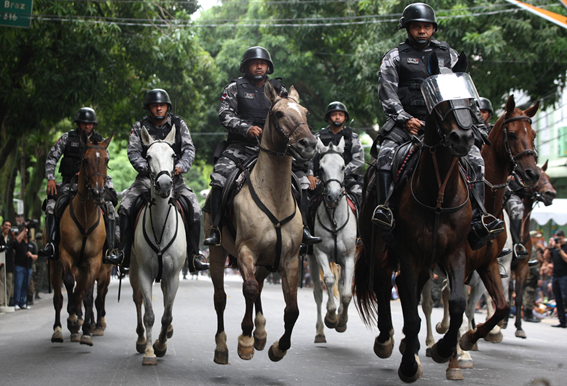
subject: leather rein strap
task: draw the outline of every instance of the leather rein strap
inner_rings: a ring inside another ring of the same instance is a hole
[[[158,260],[158,273],[156,279],[155,278],[156,283],[160,283],[163,271],[163,253],[168,250],[175,240],[177,236],[178,228],[178,224],[179,218],[176,214],[175,232],[172,238],[167,245],[163,248],[161,248],[164,233],[169,216],[174,205],[170,203],[168,207],[168,211],[163,225],[162,231],[159,240],[155,233],[155,228],[153,222],[153,217],[151,213],[151,209],[152,205],[150,203],[144,211],[143,220],[143,234],[146,241],[152,250],[157,254]],[[149,237],[147,233],[145,224],[146,214],[150,210],[150,218],[153,236],[156,241],[157,245],[153,244]]]
[[[70,204],[70,215],[82,235],[82,242],[81,251],[79,256],[79,260],[82,260],[83,257],[87,239],[88,237],[94,230],[99,225],[101,217],[101,209],[97,207],[98,217],[96,223],[87,230],[80,224],[75,214],[73,206],[73,200]]]

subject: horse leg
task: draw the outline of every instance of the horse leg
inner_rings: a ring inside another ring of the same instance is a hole
[[[97,296],[95,304],[97,311],[97,317],[96,324],[95,328],[93,332],[93,336],[103,336],[106,327],[105,316],[105,301],[108,291],[109,284],[110,278],[110,271],[105,266],[101,269],[105,270],[99,275],[99,279],[97,282]]]
[[[275,362],[280,360],[284,357],[291,345],[291,336],[293,328],[299,316],[299,312],[297,300],[298,266],[298,260],[297,255],[293,255],[284,260],[280,263],[279,272],[282,279],[282,288],[286,305],[284,312],[284,334],[270,348],[268,353],[270,360]]]
[[[429,279],[425,284],[422,290],[422,309],[425,316],[427,333],[426,338],[426,356],[429,357],[431,356],[431,348],[435,342],[432,330],[431,315],[433,306],[433,302],[431,294],[431,287],[432,283]]]
[[[53,333],[51,339],[52,343],[63,343],[64,340],[62,332],[61,319],[61,311],[63,303],[63,297],[61,289],[62,275],[62,268],[61,264],[57,261],[50,261],[50,278],[53,288],[54,293],[53,300],[54,307],[55,311],[55,321],[53,327]]]
[[[67,326],[68,329],[71,333],[71,342],[80,342],[80,336],[79,332],[81,325],[81,321],[79,320],[79,316],[74,303],[74,296],[75,278],[71,272],[71,268],[67,269],[63,269],[63,275],[62,279],[68,295],[67,313],[68,311]]]
[[[339,288],[341,305],[339,308],[339,318],[336,330],[338,332],[343,332],[347,330],[348,314],[348,308],[352,299],[352,287],[354,275],[354,256],[351,253],[345,260],[343,264],[343,268],[341,271],[341,276],[339,280]]]
[[[316,259],[314,255],[308,255],[309,266],[309,270],[313,286],[313,293],[316,304],[317,311],[316,334],[314,343],[326,343],[326,338],[324,332],[324,326],[323,322],[322,317],[321,307],[323,299],[323,293],[320,280],[319,270],[319,266]]]
[[[526,269],[524,270],[523,264],[519,263],[516,269],[515,304],[516,308],[515,317],[515,322],[514,324],[516,328],[515,336],[522,339],[526,339],[527,337],[524,330],[522,328],[522,319],[523,297],[524,290],[527,276],[528,272],[526,263]]]
[[[318,250],[318,248],[314,247],[315,256],[316,256],[318,264],[323,273],[324,282],[327,290],[328,299],[326,308],[327,310],[326,315],[324,319],[324,323],[328,328],[333,329],[337,326],[338,320],[336,313],[336,305],[334,299],[334,291],[336,280],[335,275],[330,266],[328,257],[326,253],[322,251]]]
[[[226,342],[227,338],[224,327],[224,313],[226,305],[226,294],[224,288],[224,270],[226,259],[226,255],[221,247],[210,247],[210,272],[214,290],[214,305],[217,316],[217,330],[215,336],[215,341],[216,345],[214,355],[214,362],[218,364],[228,364],[229,352]]]
[[[152,304],[152,287],[153,279],[148,276],[145,272],[139,272],[139,283],[143,299],[144,309],[143,323],[146,330],[146,338],[145,353],[142,364],[145,365],[157,365],[157,359],[152,344],[152,330],[155,320],[155,316]]]
[[[500,327],[498,322],[484,339],[492,343],[500,343],[503,339],[503,335]],[[486,320],[490,319],[495,312],[492,298],[485,289],[485,293],[484,295],[486,300],[487,308],[487,315]]]
[[[92,320],[93,304],[93,293],[95,276],[93,272],[98,272],[100,268],[100,264],[101,260],[98,260],[98,264],[91,259],[86,266],[79,269],[78,271],[76,284],[73,299],[77,311],[79,308],[83,299],[85,309],[84,322],[82,327],[83,333],[80,339],[80,343],[91,346],[93,345],[90,328],[91,328],[90,321]]]
[[[448,330],[450,325],[449,314],[449,301],[451,294],[449,284],[446,278],[443,283],[442,293],[443,309],[443,317],[441,322],[436,325],[436,329],[437,333],[441,334],[445,334]]]
[[[137,315],[137,323],[136,332],[138,337],[136,343],[136,351],[139,353],[145,353],[146,345],[145,331],[143,322],[142,311],[143,296],[141,290],[139,280],[139,276],[137,270],[131,269],[129,277],[130,281],[133,291],[133,300],[135,304]],[[133,269],[134,264],[133,262],[132,267]]]
[[[162,326],[158,337],[153,346],[156,357],[162,357],[166,354],[167,348],[167,339],[172,336],[173,331],[172,326],[172,308],[179,284],[179,278],[178,271],[166,280],[162,280],[161,287],[164,298],[164,312],[161,321]]]
[[[245,245],[240,248],[238,262],[239,268],[244,281],[243,284],[243,293],[245,300],[246,308],[245,315],[241,323],[242,333],[238,339],[238,354],[241,359],[246,360],[252,359],[254,352],[254,339],[252,333],[254,325],[252,317],[254,304],[259,294],[259,285],[255,278],[254,271],[254,261],[252,251]]]
[[[265,278],[271,273],[264,267],[258,267],[255,276],[259,286],[259,292],[255,304],[255,311],[256,311],[254,323],[255,328],[253,333],[254,341],[254,346],[255,350],[261,351],[264,349],[267,342],[267,333],[265,327],[266,323],[266,319],[263,313],[262,303],[261,298],[262,291],[264,284]]]

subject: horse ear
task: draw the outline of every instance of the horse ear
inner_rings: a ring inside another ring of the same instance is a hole
[[[467,56],[464,51],[462,51],[456,64],[453,66],[452,71],[455,73],[462,73],[466,71],[468,64],[468,60]]]
[[[165,139],[165,143],[166,142],[171,145],[173,145],[175,142],[176,129],[175,124],[172,127],[172,128]]]
[[[540,101],[538,100],[535,105],[531,107],[524,111],[524,112],[527,116],[531,118],[532,117],[536,114],[538,110],[540,105]]]
[[[297,91],[293,85],[290,88],[289,92],[289,96],[293,99],[297,101],[299,101],[299,95]]]
[[[344,137],[341,137],[341,138],[337,147],[337,151],[341,153],[344,153],[344,148],[345,142]]]
[[[141,131],[142,143],[146,146],[147,146],[151,145],[154,141],[152,137],[149,134],[147,130],[143,125]]]
[[[515,109],[515,101],[513,93],[512,95],[510,95],[506,104],[506,111],[507,115],[510,115]]]
[[[317,152],[321,154],[327,150],[327,147],[324,145],[319,137],[317,137],[317,143],[316,148]]]
[[[545,172],[547,170],[548,164],[548,160],[546,160],[546,161],[542,167],[541,166],[541,170]]]
[[[113,137],[114,133],[113,133],[108,137],[106,138],[102,144],[102,146],[106,149],[107,149]]]
[[[265,95],[271,103],[272,104],[277,99],[278,95],[270,81],[266,81],[264,85],[264,91]]]
[[[436,75],[440,73],[439,65],[439,61],[437,56],[435,52],[433,52],[430,57],[429,57],[427,66],[429,74],[433,76],[434,75]]]

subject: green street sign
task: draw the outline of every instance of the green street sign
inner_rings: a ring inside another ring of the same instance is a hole
[[[33,0],[0,0],[0,26],[27,28],[30,28],[31,22]]]

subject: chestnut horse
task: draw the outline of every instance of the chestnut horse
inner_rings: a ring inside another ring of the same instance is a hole
[[[376,167],[369,167],[365,176],[359,222],[359,228],[363,242],[355,268],[355,289],[357,297],[357,307],[363,320],[368,324],[377,317],[380,333],[375,341],[374,350],[379,357],[386,358],[391,355],[393,347],[393,330],[390,303],[392,273],[399,265],[400,273],[396,280],[404,317],[402,359],[398,372],[399,377],[405,382],[414,382],[423,374],[418,356],[419,346],[418,336],[421,322],[418,312],[419,295],[436,264],[443,268],[450,280],[451,296],[449,303],[451,326],[448,332],[432,349],[432,355],[437,361],[448,360],[456,346],[465,307],[463,284],[465,278],[467,237],[471,227],[472,213],[467,182],[460,173],[459,158],[468,155],[474,140],[472,128],[474,95],[461,86],[459,95],[467,95],[456,100],[445,100],[428,109],[418,163],[408,181],[396,196],[396,225],[393,231],[393,242],[385,243],[371,223],[372,214],[376,205],[375,193],[368,190],[373,183]],[[466,74],[452,74],[449,69],[438,69],[436,55],[432,54],[429,60],[432,75],[441,74],[424,80],[422,90],[431,81],[460,86],[463,79],[469,79],[468,86],[473,89],[472,83]],[[452,72],[460,73],[466,70],[466,56],[462,53]]]
[[[92,320],[94,282],[101,268],[102,262],[102,253],[106,237],[105,227],[100,206],[104,203],[105,180],[109,158],[107,152],[108,146],[112,139],[112,135],[102,142],[91,142],[83,132],[80,138],[85,147],[78,179],[78,189],[77,193],[63,213],[60,222],[60,233],[59,256],[57,261],[52,262],[50,270],[50,277],[54,292],[53,302],[55,310],[54,332],[51,339],[52,342],[63,342],[60,315],[63,302],[61,284],[63,280],[69,297],[67,326],[72,334],[72,340],[77,339],[81,325],[80,318],[82,301],[85,307],[85,321]],[[82,323],[83,334],[80,338],[80,343],[92,346],[91,323]]]
[[[309,160],[315,155],[316,141],[306,122],[307,110],[298,103],[298,93],[292,85],[289,95],[278,96],[270,83],[265,81],[264,91],[271,105],[262,135],[258,159],[252,171],[244,173],[247,181],[234,199],[232,225],[236,231],[236,238],[232,236],[226,225],[222,230],[222,246],[210,246],[210,272],[214,287],[214,303],[217,314],[218,327],[215,336],[216,345],[214,361],[219,364],[228,364],[227,336],[224,330],[224,312],[226,304],[226,294],[224,290],[224,269],[228,253],[235,258],[243,280],[243,292],[247,309],[241,324],[242,334],[238,339],[238,355],[245,360],[252,359],[255,350],[261,350],[265,347],[267,336],[261,302],[261,292],[264,280],[269,275],[268,266],[280,273],[286,306],[284,312],[285,332],[270,348],[268,357],[273,361],[281,360],[291,345],[291,334],[299,313],[297,302],[298,258],[302,235],[302,219],[292,193],[291,177],[292,157],[298,160]],[[205,213],[205,232],[209,231],[211,224],[210,214]],[[256,309],[255,321],[252,314],[254,305]]]

